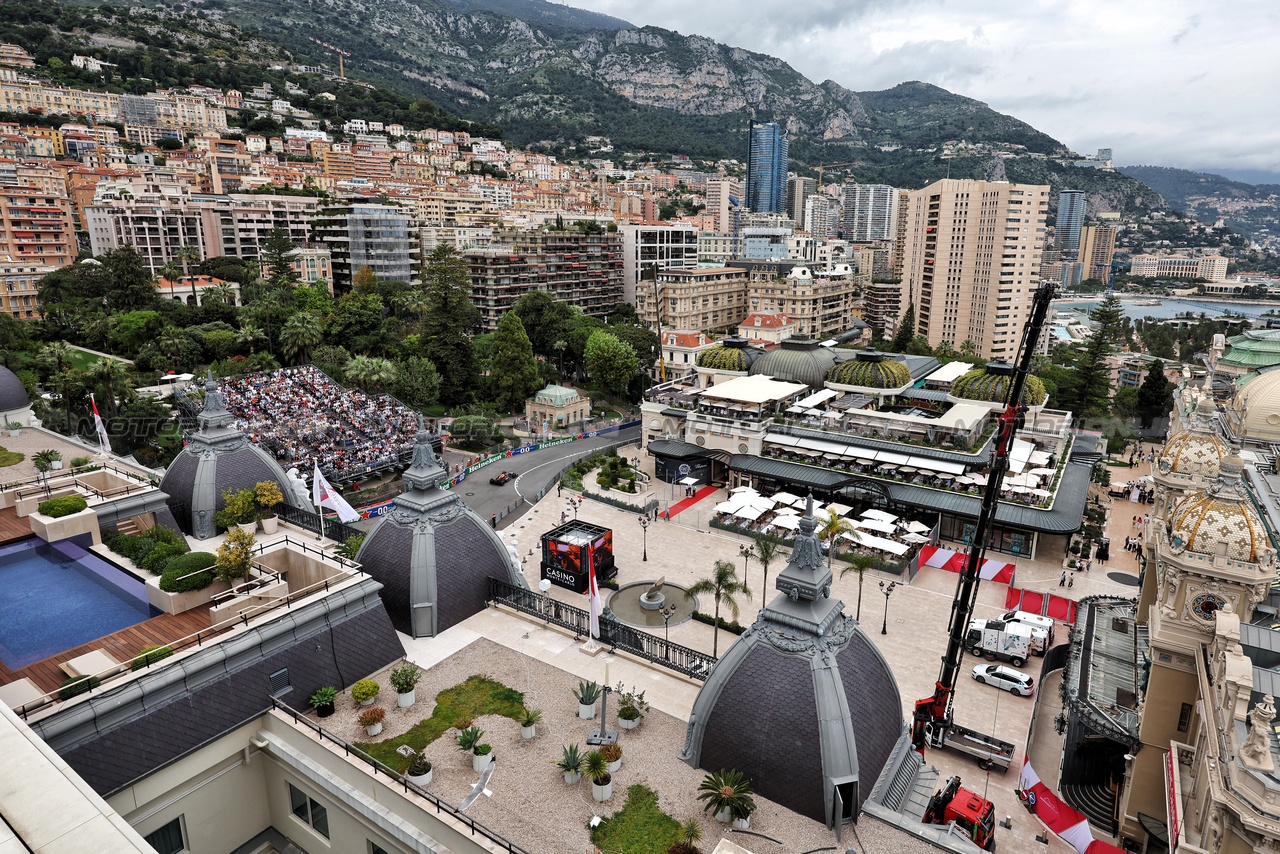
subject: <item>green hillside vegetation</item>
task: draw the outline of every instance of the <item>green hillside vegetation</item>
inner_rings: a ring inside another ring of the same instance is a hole
[[[1280,185],[1270,184],[1255,185],[1237,181],[1215,174],[1174,168],[1154,166],[1120,166],[1120,171],[1145,183],[1164,196],[1171,206],[1178,210],[1185,210],[1189,199],[1196,196],[1213,196],[1243,199],[1263,199],[1280,194]]]

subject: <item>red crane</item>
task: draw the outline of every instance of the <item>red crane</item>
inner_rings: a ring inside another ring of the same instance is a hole
[[[313,37],[309,37],[311,41],[327,49],[337,53],[339,62],[339,78],[345,80],[345,75],[343,61],[343,57],[349,57],[353,54]]]

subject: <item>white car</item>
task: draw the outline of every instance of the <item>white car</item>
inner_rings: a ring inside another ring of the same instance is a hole
[[[1034,680],[1031,676],[1012,668],[997,664],[979,664],[974,667],[972,673],[973,678],[980,683],[990,684],[1020,696],[1032,696],[1034,692]]]

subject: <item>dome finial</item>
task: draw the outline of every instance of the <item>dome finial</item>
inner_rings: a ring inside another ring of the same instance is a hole
[[[410,466],[403,474],[403,479],[410,490],[426,490],[439,485],[448,475],[436,457],[431,442],[431,435],[425,428],[423,417],[419,412],[418,419],[418,431],[415,436]]]
[[[205,387],[206,392],[203,407],[197,418],[201,430],[209,430],[228,426],[232,420],[232,415],[227,408],[219,387],[213,376],[211,367],[207,371]]]

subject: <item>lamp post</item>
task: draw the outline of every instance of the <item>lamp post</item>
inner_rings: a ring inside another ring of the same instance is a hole
[[[884,593],[886,600],[884,616],[882,623],[882,634],[887,634],[887,611],[889,598],[897,585],[897,582],[890,582],[887,586],[883,580],[879,581],[880,590]]]
[[[650,519],[644,515],[638,516],[638,522],[642,528],[643,546],[643,555],[642,560],[647,562],[647,529],[650,524]]]
[[[669,621],[678,608],[675,602],[659,607],[659,611],[664,621],[664,660],[669,660]]]
[[[583,500],[581,497],[571,497],[568,501],[569,506],[573,509],[574,515],[574,520],[577,521],[578,515],[578,509],[581,505]]]
[[[756,557],[753,546],[740,546],[739,551],[744,560],[744,584],[747,577],[749,561]]]

